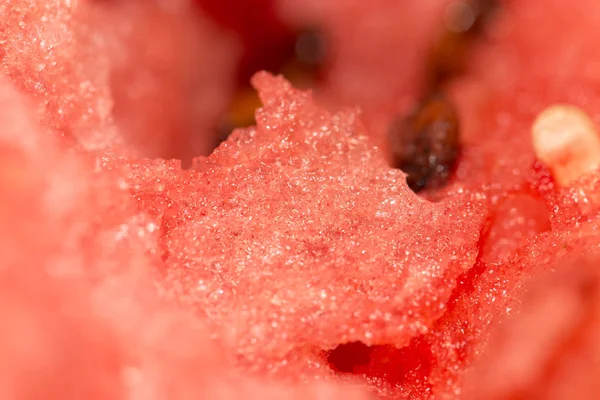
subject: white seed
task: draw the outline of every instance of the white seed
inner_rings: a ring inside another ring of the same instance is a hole
[[[532,138],[534,150],[538,159],[545,163],[551,170],[557,183],[562,186],[567,186],[585,174],[600,167],[600,137],[592,120],[584,111],[577,107],[568,105],[555,105],[546,109],[538,115],[532,127]]]

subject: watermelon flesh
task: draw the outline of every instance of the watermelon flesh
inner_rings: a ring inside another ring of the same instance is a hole
[[[597,329],[598,172],[591,172],[567,186],[556,183],[549,168],[537,160],[529,131],[537,114],[556,101],[577,105],[591,114],[598,102],[594,87],[597,5],[590,1],[568,4],[560,0],[507,2],[493,30],[476,51],[469,72],[453,84],[451,91],[464,121],[462,156],[451,184],[442,190],[418,196],[409,190],[403,172],[389,168],[383,138],[389,120],[413,101],[419,89],[411,85],[420,68],[417,55],[432,35],[447,3],[440,1],[419,2],[402,13],[398,5],[357,2],[345,12],[336,2],[313,4],[294,18],[318,18],[338,41],[331,71],[315,94],[294,89],[285,79],[261,72],[252,79],[264,105],[256,113],[257,127],[238,130],[209,156],[196,158],[186,170],[180,161],[146,157],[186,157],[208,151],[211,127],[224,108],[235,78],[236,43],[183,0],[167,8],[162,2],[10,1],[2,9],[0,36],[3,76],[0,80],[0,160],[2,273],[0,319],[3,323],[0,397],[17,399],[52,398],[320,398],[567,398],[575,387],[579,398],[595,398]],[[340,40],[359,15],[367,39],[382,48]],[[557,23],[566,24],[570,47],[548,45]],[[394,78],[387,71],[398,69],[389,43],[412,51]],[[403,36],[392,19],[405,21],[410,40],[379,42],[376,35]],[[278,5],[288,18],[299,8],[289,0]],[[413,31],[407,28],[418,15],[422,25]],[[535,20],[540,28],[528,35]]]
[[[3,71],[18,88],[36,100],[41,124],[57,135],[70,139],[76,144],[89,151],[108,150],[118,147],[118,151],[144,157],[161,157],[191,160],[192,156],[210,153],[215,141],[210,132],[227,106],[228,97],[234,86],[235,64],[239,52],[233,39],[197,12],[189,1],[174,1],[168,8],[160,1],[130,1],[117,3],[101,1],[64,1],[50,2],[38,0],[26,3],[11,1],[2,8]],[[202,54],[212,54],[208,60]]]
[[[198,10],[191,1],[184,0],[172,1],[168,4],[160,1],[141,1],[109,2],[95,0],[79,13],[84,14],[102,41],[109,67],[111,96],[114,103],[112,114],[119,130],[138,156],[147,157],[178,158],[188,163],[195,155],[209,155],[215,145],[212,130],[225,110],[234,86],[235,67],[240,51],[235,39]]]
[[[540,276],[530,283],[530,289],[522,300],[521,312],[513,319],[508,321],[494,336],[489,350],[479,363],[479,367],[469,374],[465,388],[466,398],[566,398],[571,395],[581,399],[593,399],[597,390],[598,365],[596,361],[598,356],[596,339],[598,332],[598,297],[597,287],[598,279],[597,254],[584,254],[561,259],[555,267],[556,273]]]

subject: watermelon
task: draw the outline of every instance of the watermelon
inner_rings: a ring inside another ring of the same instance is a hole
[[[0,398],[187,399],[409,399],[596,398],[598,367],[598,296],[600,152],[597,82],[598,5],[592,1],[538,0],[504,1],[473,46],[465,70],[444,84],[444,108],[419,107],[425,86],[427,52],[452,12],[483,3],[430,0],[403,4],[399,2],[256,0],[234,10],[232,2],[186,1],[10,0],[0,7],[0,188],[3,193],[0,210],[0,322]],[[297,89],[284,76],[260,71],[247,81],[253,68],[281,69],[298,28],[318,25],[328,43],[324,74],[312,90]],[[213,151],[215,128],[236,91],[251,83],[261,102],[253,126],[237,129]],[[445,174],[432,186],[427,172],[420,192],[411,183],[415,169],[390,165],[395,142],[407,148],[408,161]],[[415,108],[418,122],[450,136],[405,137],[389,142],[389,134],[404,135],[395,124]],[[282,46],[278,54],[265,55],[265,39]]]
[[[478,363],[478,368],[469,373],[465,387],[466,398],[566,398],[572,395],[579,399],[594,399],[597,393],[598,357],[596,340],[598,325],[598,285],[597,253],[586,248],[583,253],[558,259],[554,267],[555,272],[540,276],[530,282],[528,292],[522,296],[520,313],[514,318],[505,322],[493,337],[484,356]]]

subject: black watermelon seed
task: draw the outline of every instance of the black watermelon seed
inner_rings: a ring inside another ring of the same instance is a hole
[[[396,120],[390,130],[389,137],[393,158],[394,167],[398,168],[407,174],[407,183],[414,192],[418,192],[424,189],[439,188],[447,183],[460,152],[459,122],[457,113],[452,103],[442,94],[435,94],[425,99],[412,114],[405,118]]]

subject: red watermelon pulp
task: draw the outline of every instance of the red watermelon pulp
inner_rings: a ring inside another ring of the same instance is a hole
[[[596,50],[600,44],[600,5],[595,1],[538,0],[504,1],[473,47],[464,71],[448,83],[446,91],[460,122],[460,150],[445,184],[416,193],[408,186],[406,173],[390,165],[389,126],[419,103],[428,51],[452,10],[477,2],[442,0],[405,1],[317,0],[187,1],[9,0],[0,5],[0,192],[0,323],[0,399],[248,399],[596,399],[600,366],[599,205],[600,173],[600,60]],[[251,126],[234,130],[215,150],[218,125],[241,97],[241,113],[254,110],[249,84],[257,91],[261,103]],[[317,73],[298,60],[298,34],[317,27],[326,50]],[[311,91],[296,89],[291,82],[312,85]],[[284,72],[284,76],[265,72],[251,73],[260,68]]]

